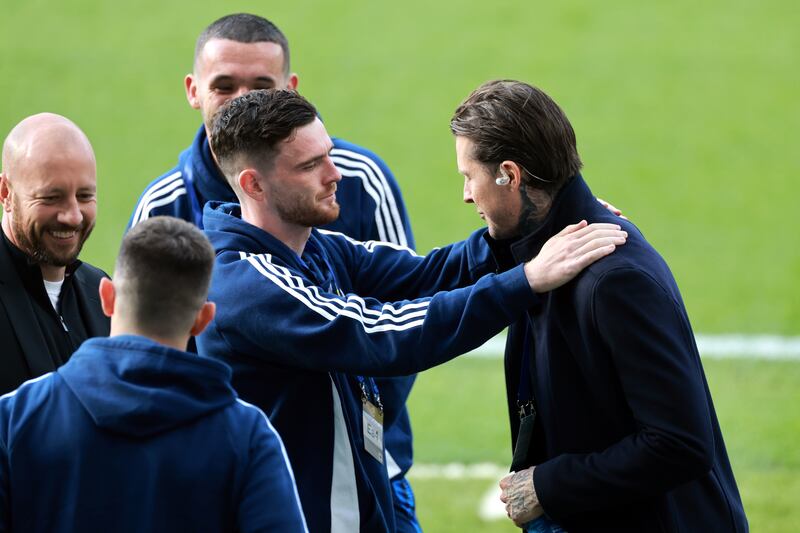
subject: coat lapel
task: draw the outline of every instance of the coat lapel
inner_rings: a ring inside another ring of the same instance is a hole
[[[5,308],[10,322],[14,330],[32,377],[38,376],[54,370],[53,363],[39,328],[30,297],[23,286],[15,269],[10,256],[4,246],[0,245],[0,300]]]

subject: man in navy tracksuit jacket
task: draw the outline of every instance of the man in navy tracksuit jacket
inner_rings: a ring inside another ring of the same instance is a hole
[[[500,482],[509,517],[522,526],[546,513],[529,531],[544,531],[542,523],[551,520],[570,532],[593,531],[743,532],[748,527],[691,328],[677,285],[663,259],[647,242],[633,223],[620,222],[630,237],[619,251],[593,264],[567,284],[543,296],[540,304],[510,326],[505,360],[508,403],[514,448],[513,473]],[[564,225],[582,219],[596,223],[620,220],[599,205],[581,176],[573,129],[559,107],[540,90],[520,82],[505,81],[484,83],[459,108],[450,124],[456,140],[459,167],[466,176],[465,201],[474,202],[489,223],[489,241],[500,272],[511,269],[542,252],[543,244]]]
[[[167,215],[184,219],[202,228],[202,208],[208,200],[236,202],[236,196],[214,161],[207,138],[207,124],[220,104],[232,96],[251,89],[272,86],[293,88],[297,87],[297,76],[289,73],[288,44],[282,32],[269,21],[253,15],[239,14],[225,17],[211,24],[200,37],[195,59],[195,68],[186,92],[192,105],[202,110],[206,122],[198,130],[191,145],[179,155],[178,165],[155,180],[146,187],[133,211],[128,227],[154,216]],[[323,226],[361,241],[380,240],[414,248],[414,240],[400,189],[390,169],[376,154],[358,145],[336,138],[330,156],[343,178],[336,193],[342,208],[338,219]],[[417,532],[413,495],[405,476],[413,461],[412,436],[406,401],[416,376],[412,375],[378,380],[391,421],[386,427],[387,463],[397,497],[398,511],[402,517],[400,531]]]
[[[114,282],[104,279],[100,291],[104,310],[111,314],[111,337],[90,339],[60,369],[30,381],[0,399],[0,531],[38,532],[69,531],[159,532],[307,532],[295,485],[282,442],[261,410],[238,399],[230,383],[231,369],[220,362],[176,349],[213,317],[213,304],[204,303],[213,260],[213,250],[200,232],[186,222],[161,217],[143,224],[125,236]],[[172,299],[163,305],[151,298],[163,295],[165,281]]]
[[[337,215],[336,186],[341,179],[328,154],[331,142],[312,105],[292,91],[253,91],[230,102],[217,116],[211,135],[212,146],[241,203],[207,203],[203,225],[218,255],[210,295],[220,310],[208,330],[198,337],[199,353],[223,359],[234,369],[234,386],[244,398],[263,408],[284,438],[311,532],[394,532],[395,524],[379,426],[383,404],[381,391],[368,376],[406,375],[438,364],[480,345],[537,302],[530,280],[536,280],[536,291],[545,291],[575,274],[562,265],[584,266],[591,252],[541,254],[535,261],[496,276],[486,275],[493,266],[480,230],[465,241],[420,257],[409,249],[388,243],[355,241],[339,233],[323,232],[312,227]],[[587,228],[572,237],[604,254],[611,252],[605,245],[623,236],[607,227],[596,229],[607,240],[595,244]]]

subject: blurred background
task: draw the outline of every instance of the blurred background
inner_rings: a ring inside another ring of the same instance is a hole
[[[268,17],[286,33],[292,49],[292,69],[300,75],[299,90],[319,107],[330,133],[373,149],[387,161],[401,184],[420,251],[459,239],[481,224],[473,206],[461,203],[462,179],[456,170],[454,144],[447,125],[454,109],[477,85],[491,78],[515,78],[540,86],[562,106],[576,130],[586,179],[595,193],[620,207],[667,259],[680,286],[697,334],[775,335],[778,343],[795,343],[800,332],[800,237],[797,226],[800,125],[800,7],[788,0],[673,2],[512,1],[298,2],[163,2],[53,1],[4,2],[0,24],[0,136],[29,114],[47,110],[65,115],[82,127],[93,143],[98,159],[99,210],[97,226],[81,257],[111,272],[123,229],[144,186],[176,163],[178,153],[189,145],[201,118],[185,101],[182,79],[191,69],[194,41],[201,30],[217,17],[242,10]],[[479,356],[468,356],[421,375],[410,402],[418,465],[411,474],[425,531],[515,531],[510,522],[480,507],[511,458],[500,354],[492,345]],[[795,531],[800,525],[800,360],[791,354],[775,359],[740,347],[704,353],[704,365],[753,531]]]

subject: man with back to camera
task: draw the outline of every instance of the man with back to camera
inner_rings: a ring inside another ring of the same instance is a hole
[[[214,251],[202,232],[187,222],[170,217],[161,217],[141,223],[124,237],[117,261],[114,281],[104,278],[99,285],[103,310],[111,319],[111,337],[87,340],[65,365],[0,398],[0,531],[87,531],[144,532],[204,531],[225,532],[307,532],[291,469],[281,440],[262,411],[240,400],[230,385],[231,369],[220,362],[183,351],[190,336],[198,334],[214,316],[214,303],[205,302],[214,260]]]
[[[482,344],[538,301],[534,291],[542,293],[570,279],[577,271],[624,242],[625,235],[613,223],[586,227],[585,222],[571,225],[549,243],[535,260],[498,276],[490,274],[495,269],[479,229],[467,240],[419,257],[410,249],[387,243],[354,241],[343,234],[312,229],[338,216],[337,185],[341,178],[329,155],[332,144],[312,105],[292,90],[253,91],[228,103],[215,118],[210,138],[213,150],[240,203],[208,203],[204,212],[204,228],[218,254],[210,294],[219,307],[216,319],[197,340],[199,353],[228,361],[234,371],[234,385],[244,398],[264,409],[283,437],[296,476],[301,499],[311,532],[370,532],[395,531],[381,432],[383,413],[381,393],[369,376],[402,375],[432,367]]]
[[[542,305],[533,308],[510,327],[505,358],[508,403],[514,447],[512,474],[501,480],[502,497],[510,518],[521,527],[543,514],[568,531],[747,531],[748,527],[688,318],[679,291],[667,265],[631,222],[620,222],[629,235],[626,245],[613,254],[589,266],[572,281],[542,296]],[[457,109],[451,122],[460,172],[465,176],[464,201],[474,203],[489,227],[490,245],[501,272],[529,260],[564,222],[583,219],[591,222],[620,221],[596,202],[579,171],[581,167],[572,126],[558,105],[539,89],[517,81],[492,81],[481,86]],[[527,530],[540,531],[534,523]]]
[[[62,365],[86,338],[108,335],[109,323],[101,308],[97,293],[102,271],[77,259],[83,245],[94,227],[96,211],[96,164],[92,147],[84,133],[69,119],[50,113],[41,113],[24,119],[11,130],[3,144],[0,180],[0,200],[3,206],[2,230],[0,238],[0,387],[0,394],[12,391],[25,381],[51,371]]]
[[[178,165],[148,185],[134,210],[128,227],[155,215],[172,215],[191,222],[202,228],[202,207],[209,200],[236,202],[236,196],[220,171],[209,148],[208,133],[214,114],[228,100],[254,89],[279,88],[297,89],[299,76],[291,72],[288,41],[280,29],[264,18],[249,14],[233,14],[221,18],[207,27],[198,38],[195,51],[193,72],[185,77],[186,96],[191,106],[201,111],[203,122],[191,146],[180,155]],[[343,177],[337,192],[338,200],[342,207],[339,218],[326,224],[325,228],[341,232],[360,241],[380,240],[414,248],[414,241],[405,207],[398,184],[387,165],[373,152],[335,137],[330,157]],[[394,492],[399,532],[418,532],[413,493],[405,477],[413,461],[411,426],[405,404],[415,378],[411,376],[378,379],[387,413],[386,427],[387,461]]]

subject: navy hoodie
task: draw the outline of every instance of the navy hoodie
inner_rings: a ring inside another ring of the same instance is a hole
[[[178,351],[137,335],[87,340],[64,367],[29,382],[0,399],[0,476],[1,482],[0,531],[37,532],[41,531],[192,532],[256,531],[306,532],[293,477],[282,443],[262,411],[238,399],[230,384],[230,369],[217,361]]]
[[[407,213],[399,186],[390,169],[378,155],[362,147],[339,138],[332,138],[331,159],[342,176],[337,189],[337,200],[341,206],[340,217],[323,228],[343,233],[359,241],[380,240],[414,248],[414,240]],[[153,216],[166,215],[184,219],[203,229],[202,214],[203,206],[208,201],[238,202],[234,192],[216,165],[210,150],[205,128],[201,124],[191,145],[180,154],[178,165],[152,182],[146,187],[133,211],[128,227]],[[386,446],[391,455],[389,462],[391,478],[404,474],[412,465],[412,436],[410,422],[405,404],[416,377],[410,376],[377,379],[386,410],[392,421],[386,428]]]
[[[386,243],[353,241],[341,234],[313,230],[301,257],[269,233],[242,221],[239,205],[208,203],[203,224],[217,254],[209,298],[217,303],[218,315],[198,340],[199,353],[222,359],[234,368],[234,385],[242,397],[264,409],[283,437],[296,475],[301,499],[311,531],[355,532],[395,531],[386,467],[365,451],[362,422],[362,395],[358,376],[386,376],[410,374],[440,364],[485,342],[538,301],[520,266],[502,274],[479,277],[495,267],[479,230],[467,240],[420,257],[407,248]]]

